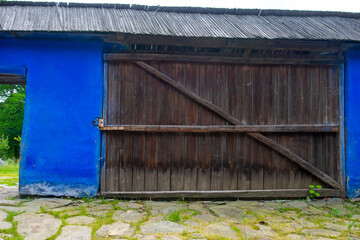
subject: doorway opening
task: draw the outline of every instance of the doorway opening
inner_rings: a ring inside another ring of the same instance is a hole
[[[0,183],[6,186],[14,186],[18,185],[19,179],[19,171],[20,149],[21,136],[23,124],[25,102],[26,80],[26,69],[13,68],[1,69],[0,67],[0,176],[1,174]]]

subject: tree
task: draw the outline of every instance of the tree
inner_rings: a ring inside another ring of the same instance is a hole
[[[3,134],[1,137],[0,135],[0,159],[6,160],[9,156],[10,149],[9,145],[8,138],[5,138]],[[1,163],[0,165],[1,167]]]
[[[3,101],[11,95],[11,94],[16,93],[24,93],[25,95],[25,85],[5,85],[7,84],[1,85],[0,83],[0,103],[2,99]]]
[[[0,89],[0,96],[4,101],[0,103],[0,136],[3,135],[8,138],[9,144],[9,157],[19,157],[19,142],[15,138],[21,135],[23,120],[24,109],[25,97],[25,86],[15,86],[10,87],[6,85],[2,85]]]

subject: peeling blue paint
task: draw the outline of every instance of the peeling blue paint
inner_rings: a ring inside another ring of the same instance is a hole
[[[96,185],[82,184],[60,184],[54,185],[47,182],[38,182],[40,183],[29,184],[23,185],[21,190],[23,195],[39,195],[40,192],[42,194],[40,195],[53,196],[74,196],[78,197],[93,196],[97,194],[98,187]]]
[[[102,112],[102,83],[103,73],[102,55],[104,46],[103,42],[95,40],[91,41],[28,39],[0,39],[0,67],[27,68],[27,84],[23,131],[22,135],[20,173],[20,193],[25,195],[86,196],[93,196],[97,193],[99,184],[100,132],[97,127],[90,126],[94,117],[101,116]]]
[[[345,82],[345,118],[346,140],[346,165],[347,187],[347,195],[351,198],[360,196],[360,144],[360,107],[359,109],[360,97],[360,50],[352,51],[347,52],[346,57]]]

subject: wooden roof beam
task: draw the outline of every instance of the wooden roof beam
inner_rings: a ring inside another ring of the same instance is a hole
[[[201,37],[197,38],[191,37],[182,37],[151,35],[120,34],[111,34],[106,39],[106,41],[113,42],[121,42],[125,44],[146,44],[161,45],[184,46],[202,47],[223,48],[233,48],[256,49],[282,49],[291,50],[314,51],[332,51],[345,50],[357,44],[347,42],[345,45],[342,41],[336,40],[307,40],[289,39],[285,40],[277,39],[242,39],[220,38],[213,38]]]

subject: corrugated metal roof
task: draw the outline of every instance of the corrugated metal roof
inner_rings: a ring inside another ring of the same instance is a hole
[[[360,41],[360,13],[326,12],[246,9],[226,9],[156,7],[134,5],[92,4],[67,4],[20,2],[1,2],[0,7],[0,31],[22,31],[53,32],[102,32],[157,35],[189,37],[233,38],[248,39],[301,39],[324,40],[349,40]]]

